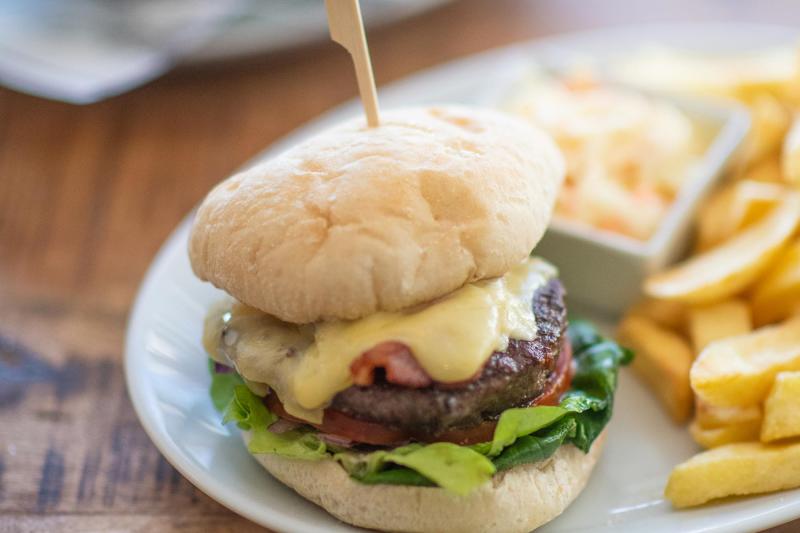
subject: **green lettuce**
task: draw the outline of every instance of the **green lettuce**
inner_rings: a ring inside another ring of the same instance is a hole
[[[366,454],[357,454],[349,452],[338,453],[334,456],[353,477],[365,483],[375,484],[436,485],[457,494],[465,494],[490,479],[497,469],[488,457],[467,447],[447,442],[439,442],[427,445],[413,444],[386,451],[382,450]]]
[[[316,432],[308,429],[298,429],[279,434],[264,429],[254,431],[247,449],[252,453],[262,453],[275,454],[294,459],[313,460],[318,460],[330,457],[325,443],[317,437]]]
[[[518,438],[531,434],[551,425],[568,413],[568,410],[560,406],[541,406],[530,408],[514,408],[504,411],[499,418],[490,447],[484,452],[491,457],[498,456],[503,450],[515,443]]]
[[[325,443],[317,437],[314,431],[305,427],[280,433],[270,432],[269,427],[278,420],[277,416],[269,411],[260,397],[251,392],[245,385],[236,385],[232,390],[228,404],[224,411],[223,423],[235,422],[240,429],[250,431],[250,440],[248,444],[248,450],[252,453],[260,453],[275,454],[295,459],[316,460],[328,457],[327,449]]]
[[[236,386],[244,384],[242,379],[235,371],[223,372],[216,372],[215,367],[215,362],[209,358],[209,370],[212,379],[209,391],[213,404],[217,410],[221,412],[225,410],[233,396],[233,391]]]
[[[498,471],[506,470],[515,466],[530,463],[534,463],[546,459],[556,452],[561,445],[573,435],[576,424],[574,418],[567,417],[539,432],[521,437],[512,445],[504,450],[502,454],[493,460]]]
[[[260,428],[267,428],[275,422],[276,422],[278,417],[269,411],[263,403],[261,399],[250,391],[245,385],[236,385],[232,391],[232,396],[228,404],[223,413],[223,423],[236,422],[239,428],[245,430],[257,430]]]
[[[631,362],[632,354],[612,341],[605,339],[587,322],[577,320],[570,323],[569,332],[575,366],[571,389],[563,396],[559,405],[508,409],[501,414],[491,442],[462,447],[451,443],[415,444],[367,453],[329,449],[310,427],[277,434],[267,430],[277,419],[266,407],[261,399],[243,385],[224,381],[215,387],[214,382],[220,375],[214,376],[211,388],[215,403],[225,401],[224,422],[236,422],[240,428],[251,431],[249,450],[253,453],[271,453],[297,459],[315,460],[330,458],[339,462],[352,478],[367,484],[438,486],[456,494],[467,494],[490,479],[495,472],[546,459],[552,455],[564,444],[572,444],[587,453],[611,417],[619,367]]]

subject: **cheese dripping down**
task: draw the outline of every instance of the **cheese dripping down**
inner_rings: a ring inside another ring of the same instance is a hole
[[[506,350],[510,338],[530,341],[536,339],[537,331],[532,302],[535,291],[558,273],[553,266],[539,258],[529,258],[502,277],[470,283],[437,300],[398,312],[379,312],[354,321],[335,320],[303,325],[289,324],[237,302],[228,301],[212,309],[205,323],[204,345],[213,359],[226,364],[232,364],[255,393],[266,394],[265,383],[277,394],[289,414],[313,423],[321,423],[324,409],[337,393],[353,385],[349,365],[363,353],[384,341],[393,341],[405,344],[423,369],[437,382],[450,383],[468,380],[479,373],[493,352]]]

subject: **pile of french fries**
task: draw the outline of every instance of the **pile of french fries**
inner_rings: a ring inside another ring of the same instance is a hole
[[[618,326],[618,339],[636,352],[634,370],[652,390],[676,423],[687,423],[694,440],[707,450],[674,468],[664,493],[676,508],[699,505],[718,498],[775,491],[800,486],[800,117],[800,53],[793,64],[770,71],[784,74],[761,80],[743,71],[722,96],[736,99],[749,107],[753,124],[739,161],[724,184],[710,197],[698,215],[695,252],[683,263],[647,278],[644,288],[646,299],[629,310]]]

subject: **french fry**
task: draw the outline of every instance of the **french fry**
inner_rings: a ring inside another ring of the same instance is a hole
[[[751,422],[756,422],[760,424],[762,420],[762,410],[760,406],[738,407],[722,407],[711,405],[697,399],[695,406],[696,420],[699,426],[705,429],[711,429]]]
[[[619,341],[633,350],[636,356],[632,365],[633,369],[655,393],[675,422],[681,423],[687,421],[691,414],[693,397],[689,386],[689,371],[693,357],[688,343],[681,337],[673,332],[658,325],[654,321],[641,316],[629,315],[620,322],[617,334]]]
[[[649,298],[644,298],[631,307],[628,313],[632,315],[638,315],[650,319],[660,326],[679,332],[685,329],[687,318],[687,306],[679,302],[660,300]]]
[[[707,345],[713,341],[750,332],[752,328],[752,324],[749,307],[743,300],[731,299],[712,305],[691,308],[688,314],[688,327],[695,354],[699,354]]]
[[[689,427],[690,433],[697,443],[706,448],[711,448],[735,442],[758,440],[763,417],[760,406],[742,407],[721,407],[710,405],[697,399],[695,406],[695,417]]]
[[[776,376],[774,384],[764,404],[764,419],[760,434],[761,442],[768,442],[783,438],[794,437],[800,435],[800,372],[781,372]]]
[[[800,486],[800,443],[776,444],[765,444],[757,442],[748,442],[724,445],[701,453],[676,467],[671,474],[665,490],[665,496],[677,509],[699,505],[723,497],[771,492]]]
[[[732,98],[749,101],[759,95],[767,93],[782,99],[796,95],[798,72],[796,50],[789,46],[764,49],[745,54],[727,55],[704,55],[658,46],[650,46],[642,49],[613,66],[614,76],[630,83],[668,92],[705,96]]]
[[[730,228],[731,224],[729,214],[735,210],[731,207],[736,203],[736,183],[717,191],[708,198],[699,211],[698,217],[696,251],[700,252],[705,251],[722,242],[733,233]]]
[[[794,242],[782,253],[771,267],[754,286],[751,301],[753,312],[753,317],[756,324],[762,325],[779,321],[795,314],[800,304],[800,240]]]
[[[751,128],[741,153],[743,167],[748,168],[769,156],[779,152],[785,136],[791,124],[791,116],[788,110],[778,98],[772,94],[761,92],[757,92],[747,98],[751,116]]]
[[[746,421],[713,428],[705,428],[695,419],[689,426],[690,433],[695,441],[701,446],[708,449],[717,447],[737,442],[753,441],[758,440],[761,427],[761,420]]]
[[[786,192],[785,187],[780,184],[745,180],[734,183],[712,196],[700,212],[698,222],[697,250],[702,251],[708,250],[727,240],[732,236],[762,219],[780,200]]]
[[[796,186],[800,186],[800,116],[796,115],[794,119],[791,127],[783,142],[783,149],[781,155],[781,168],[785,181]]]
[[[651,276],[644,282],[644,292],[651,297],[694,304],[708,304],[734,295],[746,289],[769,265],[780,252],[794,233],[800,221],[800,193],[793,191],[786,194],[778,205],[760,221],[723,244],[709,251],[691,258],[671,269]]]
[[[743,60],[736,61],[739,82],[736,92],[736,96],[743,101],[749,101],[761,94],[768,93],[783,101],[796,101],[800,80],[800,63],[798,59],[798,51],[796,47],[781,47],[764,50],[750,55]]]
[[[784,183],[781,158],[776,156],[766,158],[752,166],[744,172],[739,175],[737,179],[766,183]]]
[[[717,341],[709,345],[699,356],[691,368],[690,380],[692,389],[700,400],[711,405],[722,406],[746,407],[760,404],[767,396],[774,380],[775,375],[784,370],[800,370],[800,317],[796,317],[779,325],[765,327],[748,334]]]

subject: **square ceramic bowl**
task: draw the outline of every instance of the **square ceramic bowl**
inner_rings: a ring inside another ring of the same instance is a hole
[[[699,154],[687,170],[687,179],[658,227],[647,241],[602,230],[555,215],[546,234],[533,252],[558,266],[564,286],[569,288],[569,302],[571,310],[604,314],[614,318],[641,297],[641,287],[646,276],[675,262],[686,254],[691,243],[693,224],[698,209],[704,199],[722,177],[749,130],[750,121],[748,112],[741,105],[683,98],[625,87],[653,98],[667,101],[675,105],[689,117],[703,141]],[[530,76],[530,72],[521,72],[517,63],[500,85],[495,87],[487,103],[500,108],[515,88]]]

